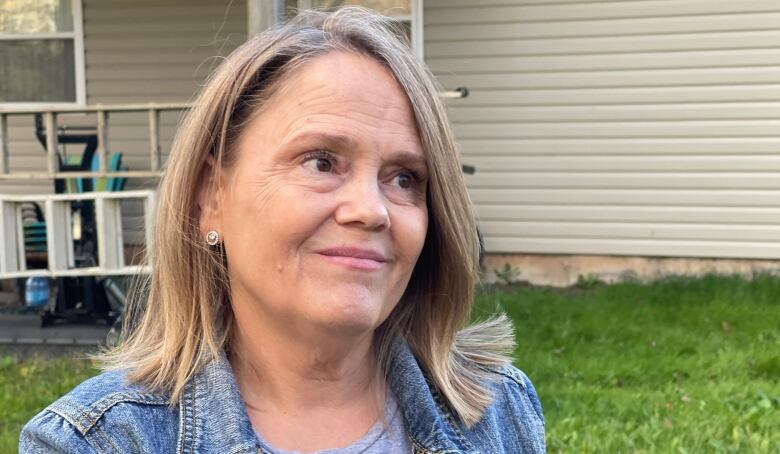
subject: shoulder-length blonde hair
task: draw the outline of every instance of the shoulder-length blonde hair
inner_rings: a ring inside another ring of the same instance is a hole
[[[230,349],[233,321],[224,251],[206,246],[198,228],[196,196],[205,176],[207,156],[212,155],[216,161],[215,169],[230,162],[231,150],[245,123],[285,81],[285,74],[318,56],[336,50],[357,52],[374,58],[390,70],[410,100],[431,175],[427,195],[429,224],[423,249],[402,299],[375,334],[375,347],[381,366],[386,368],[392,343],[404,338],[452,411],[468,426],[478,421],[491,399],[485,381],[491,378],[487,369],[504,365],[514,342],[511,327],[504,317],[464,329],[469,317],[478,270],[478,241],[475,223],[448,121],[432,74],[412,55],[407,43],[397,37],[402,33],[391,21],[364,8],[348,7],[331,13],[306,11],[287,23],[256,36],[235,50],[210,77],[179,129],[159,190],[153,247],[149,247],[152,272],[128,304],[125,335],[119,345],[99,356],[104,369],[130,369],[128,379],[156,391],[171,393],[170,405],[176,404],[188,379],[208,362]]]

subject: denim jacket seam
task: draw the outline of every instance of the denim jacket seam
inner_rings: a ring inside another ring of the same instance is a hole
[[[66,421],[78,431],[80,435],[85,436],[89,430],[89,426],[84,423],[88,420],[87,415],[83,410],[68,402],[62,401],[49,407],[46,411],[55,414]]]
[[[525,392],[527,389],[527,383],[525,379],[519,374],[511,369],[507,367],[503,367],[503,368],[492,371],[496,373],[511,380],[520,386],[521,389]]]
[[[511,381],[518,384],[521,389],[523,395],[528,402],[529,406],[533,409],[534,413],[539,420],[543,427],[545,425],[545,421],[543,416],[536,407],[531,396],[527,387],[521,382],[513,377],[506,374],[502,373],[502,375],[507,376],[511,379]],[[504,386],[507,384],[505,382]]]
[[[426,453],[430,453],[432,454],[438,451],[432,450],[421,442],[410,432],[407,435],[409,436],[412,446],[414,454],[420,452]]]
[[[92,430],[96,421],[90,423],[90,413],[78,405],[67,401],[63,401],[57,406],[52,408],[50,411],[60,416],[77,429],[81,436],[88,441],[90,431]],[[64,411],[58,411],[62,405]],[[74,413],[77,415],[72,415],[69,413]],[[69,412],[66,415],[65,411]]]
[[[194,403],[196,396],[196,390],[197,384],[194,380],[192,385],[193,391],[193,400],[192,417],[191,428],[192,432],[191,433],[190,452],[195,454],[195,445],[197,430],[197,407]]]
[[[97,401],[86,408],[77,403],[66,400],[62,400],[54,403],[50,408],[51,411],[57,414],[73,425],[82,435],[86,435],[104,415],[105,413],[119,403],[134,403],[148,405],[161,405],[165,403],[160,397],[152,395],[124,393],[117,393],[105,397]]]
[[[439,454],[443,452],[426,446],[421,443],[413,437],[410,436],[412,444],[412,450],[414,454]]]
[[[62,419],[66,423],[73,427],[83,439],[87,443],[99,454],[103,451],[91,441],[87,432],[83,430],[83,427],[78,420],[74,419],[70,413],[63,413],[51,407],[46,409],[35,418],[39,418],[46,414],[50,414]],[[75,413],[81,411],[71,405],[72,409]]]
[[[463,434],[450,409],[443,403],[441,393],[426,379],[431,393],[437,405],[439,411],[454,433],[454,434],[457,439],[464,447],[470,451],[475,451],[474,447]],[[447,452],[446,450],[441,452]]]
[[[187,384],[181,398],[180,407],[180,419],[179,423],[180,433],[176,452],[181,453],[194,453],[196,416],[196,407],[195,403],[196,397],[197,379],[192,379]]]
[[[83,436],[84,441],[90,446],[95,453],[100,454],[104,454],[107,452],[104,445],[104,440],[101,440],[93,431]]]
[[[99,435],[113,451],[118,453],[120,452],[119,448],[115,445],[109,437],[107,433],[98,426],[94,426],[94,434],[96,437]],[[108,452],[106,451],[99,451],[102,452]]]
[[[177,440],[176,453],[183,453],[184,448],[183,447],[185,437],[185,424],[187,408],[186,407],[186,395],[182,395],[179,405],[179,409],[178,432],[179,434]]]
[[[118,404],[123,403],[133,403],[145,405],[161,405],[165,403],[164,400],[156,396],[152,396],[140,394],[135,394],[121,393],[123,394],[109,396],[97,402],[90,407],[90,411],[88,413],[91,423],[89,427],[95,426],[106,412]]]
[[[453,450],[449,449],[443,450],[438,450],[421,445],[420,443],[414,442],[412,445],[413,450],[413,454],[463,454],[462,451]]]

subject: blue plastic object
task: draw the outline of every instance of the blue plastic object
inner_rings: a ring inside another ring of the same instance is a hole
[[[41,308],[48,304],[49,296],[49,280],[45,277],[30,277],[26,280],[25,293],[25,300],[27,307]]]

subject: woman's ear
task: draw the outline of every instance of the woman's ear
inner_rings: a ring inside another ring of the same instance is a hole
[[[195,200],[195,207],[194,211],[199,223],[199,231],[202,238],[205,238],[207,233],[213,229],[221,234],[221,190],[220,183],[221,179],[218,174],[221,170],[217,168],[216,162],[213,156],[209,153],[204,164],[201,168],[198,178],[199,183]]]

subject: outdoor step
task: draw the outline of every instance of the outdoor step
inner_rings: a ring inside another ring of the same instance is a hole
[[[66,324],[50,326],[44,328],[40,328],[41,320],[40,315],[30,314],[0,314],[0,344],[62,345],[95,345],[103,343],[110,328],[109,326],[100,325]]]

